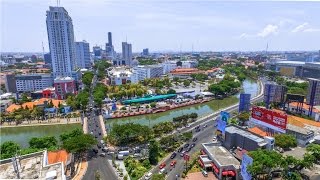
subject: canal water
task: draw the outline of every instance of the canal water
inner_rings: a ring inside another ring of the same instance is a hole
[[[239,101],[239,94],[226,98],[222,100],[215,100],[205,103],[181,108],[170,111],[154,114],[150,114],[146,115],[115,119],[110,119],[106,120],[106,124],[107,128],[112,126],[115,123],[121,124],[130,122],[137,123],[150,126],[150,127],[160,122],[168,121],[172,121],[172,118],[185,114],[196,112],[199,116],[203,116],[218,110],[218,109],[226,107],[236,103]],[[5,142],[10,140],[19,143],[23,147],[28,147],[28,142],[32,137],[51,136],[56,136],[58,140],[60,134],[66,131],[70,131],[76,128],[81,128],[81,124],[70,124],[66,125],[51,125],[28,127],[0,128],[0,132],[1,137],[1,143]],[[250,93],[252,97],[258,94],[258,84],[253,80],[245,80],[243,83],[243,88],[242,92],[246,93]]]
[[[199,116],[203,116],[212,113],[217,110],[231,105],[239,102],[240,93],[233,96],[226,98],[222,100],[213,100],[209,102],[181,108],[176,109],[169,111],[164,112],[155,114],[150,114],[123,118],[111,119],[106,119],[106,126],[109,130],[114,123],[121,124],[128,123],[132,122],[150,126],[150,127],[161,122],[170,121],[175,117],[194,112],[198,113]],[[259,93],[259,88],[257,83],[253,80],[245,80],[243,83],[243,88],[240,92],[251,94],[251,98],[255,96]]]

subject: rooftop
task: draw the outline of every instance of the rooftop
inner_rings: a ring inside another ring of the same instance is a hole
[[[292,125],[291,124],[287,124],[287,130],[288,130],[292,131],[297,132],[304,135],[308,135],[313,132],[309,130],[304,128]]]
[[[225,148],[216,143],[203,143],[202,145],[206,150],[209,154],[208,154],[211,159],[215,159],[219,166],[223,166],[232,165],[236,166],[236,168],[238,168],[237,166],[240,166],[240,162]]]
[[[225,130],[227,132],[232,133],[236,133],[240,135],[250,139],[258,143],[264,143],[264,139],[250,132],[239,128],[239,127],[231,125],[232,126],[227,126]]]
[[[20,178],[18,178],[17,174],[14,169],[13,163],[11,159],[6,159],[1,161],[0,170],[1,171],[0,175],[0,179],[46,179],[47,174],[54,174],[54,176],[58,178],[55,179],[64,179],[63,176],[63,165],[62,163],[58,163],[51,165],[44,164],[46,163],[46,151],[41,151],[39,152],[38,152],[21,156],[18,158],[20,163],[19,170],[19,172]]]

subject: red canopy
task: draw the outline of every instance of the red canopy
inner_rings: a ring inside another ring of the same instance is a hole
[[[203,162],[199,159],[198,158],[198,162],[203,169],[204,165]]]
[[[233,171],[228,171],[228,175],[233,176],[235,176],[235,172]]]
[[[227,176],[228,175],[228,171],[223,171],[222,174],[223,176]]]

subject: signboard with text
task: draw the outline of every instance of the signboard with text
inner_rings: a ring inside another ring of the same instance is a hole
[[[280,113],[267,109],[259,107],[253,107],[251,116],[250,121],[275,130],[280,132],[285,133],[286,132],[287,122],[287,115],[282,113]]]
[[[241,164],[241,174],[244,180],[250,180],[252,179],[251,174],[247,171],[247,167],[253,163],[253,159],[246,154],[243,154]]]

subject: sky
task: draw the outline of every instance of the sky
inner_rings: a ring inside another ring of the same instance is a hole
[[[121,52],[121,42],[126,41],[132,44],[133,52],[141,52],[143,48],[149,48],[150,52],[169,51],[193,51],[209,51],[258,51],[265,50],[268,43],[268,50],[273,51],[296,50],[320,50],[320,2],[276,2],[230,1],[229,2],[204,0],[122,0],[60,0],[60,6],[65,7],[73,21],[75,40],[80,41],[85,40],[90,43],[90,47],[97,45],[104,47],[107,40],[107,33],[112,31],[114,47],[117,52]],[[42,41],[46,51],[48,51],[48,41],[46,27],[46,12],[50,6],[57,6],[56,0],[0,0],[1,4],[0,39],[0,52],[42,52]]]

